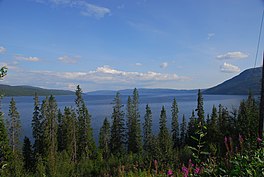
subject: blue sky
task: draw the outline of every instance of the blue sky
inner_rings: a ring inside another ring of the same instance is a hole
[[[29,85],[47,88],[67,89],[74,90],[79,83],[84,91],[103,90],[116,90],[130,88],[165,88],[182,89],[207,88],[220,83],[236,75],[246,69],[254,66],[255,57],[262,12],[264,7],[264,3],[260,0],[168,0],[164,1],[160,0],[62,0],[0,0],[0,66],[8,66],[8,75],[0,83],[14,85]],[[256,66],[262,66],[262,51],[264,47],[263,36],[260,42],[260,50]]]

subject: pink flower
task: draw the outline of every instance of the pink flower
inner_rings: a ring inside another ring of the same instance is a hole
[[[257,140],[258,143],[262,142],[262,139],[258,137]]]
[[[194,171],[195,174],[199,174],[200,170],[199,166],[198,168],[197,166],[196,169]]]
[[[170,168],[167,173],[168,177],[169,176],[173,175],[173,172]]]
[[[226,136],[224,137],[224,141],[226,144],[228,140]]]
[[[184,177],[188,177],[188,172],[189,174],[188,167],[187,169],[184,165],[182,168],[182,171],[184,175]]]

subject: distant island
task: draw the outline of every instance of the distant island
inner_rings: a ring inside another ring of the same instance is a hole
[[[207,89],[202,93],[205,94],[210,94],[229,95],[246,95],[250,92],[255,95],[259,95],[260,94],[261,84],[262,71],[262,67],[257,67],[259,68],[254,68],[248,69],[244,71],[238,75],[214,87]]]
[[[0,84],[0,94],[2,94],[5,96],[32,96],[36,93],[34,92],[38,93],[39,96],[58,95],[73,95],[74,93],[74,92],[66,90],[47,89],[39,88],[40,87],[26,86],[12,86],[8,85]]]

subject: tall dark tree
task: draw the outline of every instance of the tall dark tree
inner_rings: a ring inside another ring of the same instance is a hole
[[[153,148],[152,144],[153,146],[153,141],[152,124],[152,114],[151,109],[147,103],[145,111],[146,110],[144,118],[143,131],[143,148],[144,152],[146,155],[147,156],[151,155],[151,149]]]
[[[104,159],[107,159],[108,158],[110,154],[110,150],[109,146],[111,134],[110,129],[110,124],[106,117],[103,123],[103,125],[100,130],[99,137],[99,149],[101,149],[102,153]]]
[[[159,130],[158,139],[159,143],[160,157],[163,153],[163,157],[162,158],[166,159],[170,154],[171,148],[171,140],[169,132],[167,126],[167,120],[166,111],[164,106],[162,106],[161,113],[160,112],[159,126]]]
[[[30,141],[28,137],[25,137],[24,140],[22,151],[23,156],[24,168],[27,172],[33,172],[34,168],[34,156],[32,146]]]
[[[44,101],[43,100],[42,111],[42,115],[45,119],[44,120],[44,146],[45,154],[48,160],[48,171],[51,176],[55,176],[56,174],[56,169],[55,171],[56,164],[57,144],[57,127],[58,129],[57,121],[57,117],[58,113],[56,100],[55,100],[54,96],[51,95],[51,96]]]
[[[200,88],[198,91],[197,105],[196,112],[197,110],[198,121],[202,123],[203,124],[204,122],[204,118],[205,120],[204,115],[203,100],[202,94]]]
[[[124,153],[125,147],[125,137],[124,118],[124,113],[122,109],[123,105],[122,105],[119,92],[118,91],[114,99],[114,103],[112,117],[111,136],[110,141],[110,145],[111,153],[118,155],[120,155]]]
[[[7,162],[10,158],[11,150],[9,146],[9,141],[7,132],[4,121],[3,117],[3,113],[1,111],[0,114],[0,160],[1,158],[0,163],[0,169],[2,169],[2,168]],[[0,177],[1,175],[1,170],[0,172]]]
[[[90,115],[87,107],[86,106],[82,96],[82,91],[79,85],[78,84],[76,91],[75,90],[76,97],[75,101],[76,107],[77,116],[78,124],[78,153],[79,159],[84,158],[90,158],[94,155],[96,146],[95,147],[95,142],[93,138],[93,131],[91,125],[91,115]]]
[[[64,112],[62,124],[62,130],[63,146],[69,156],[70,154],[71,161],[76,162],[77,162],[77,145],[78,139],[77,122],[76,115],[75,111],[68,107],[65,107]]]
[[[139,97],[137,89],[135,88],[133,92],[133,97],[131,102],[130,96],[128,99],[127,110],[128,114],[127,112],[128,124],[127,122],[128,128],[128,152],[138,153],[142,151],[142,141],[141,137],[140,120],[140,115],[138,107],[139,103]]]
[[[8,112],[9,119],[7,121],[8,128],[9,132],[9,136],[10,144],[13,154],[14,154],[18,153],[19,147],[19,139],[21,135],[21,128],[20,117],[19,112],[18,112],[16,107],[16,103],[14,99],[15,98],[11,98],[10,104],[9,107],[9,114]]]
[[[58,110],[57,123],[58,123],[57,134],[58,151],[61,152],[64,150],[65,150],[65,137],[62,135],[64,134],[63,129],[63,116],[60,109]],[[70,126],[69,128],[71,128]]]
[[[173,148],[174,148],[178,147],[180,143],[179,142],[179,129],[178,114],[179,112],[177,102],[175,97],[173,100],[173,102],[171,107],[172,119],[171,126],[172,128],[171,133],[172,131],[172,136]]]
[[[184,146],[186,143],[186,139],[187,129],[187,125],[185,117],[185,115],[183,115],[182,120],[180,127],[180,138],[181,146]]]
[[[31,125],[32,127],[32,131],[33,137],[35,141],[34,142],[33,149],[34,147],[34,154],[37,155],[43,155],[43,122],[40,110],[39,99],[39,98],[36,92],[35,94],[34,101],[34,109],[32,121]]]

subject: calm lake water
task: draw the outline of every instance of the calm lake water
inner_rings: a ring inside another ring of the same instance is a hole
[[[182,94],[161,95],[163,94],[155,95],[140,95],[140,105],[141,121],[143,124],[146,104],[149,104],[151,108],[153,116],[153,128],[154,132],[158,132],[158,126],[161,107],[164,105],[166,109],[167,116],[167,120],[168,127],[170,127],[171,121],[171,105],[174,98],[175,97],[177,101],[179,109],[179,123],[184,113],[187,120],[190,116],[192,111],[196,108],[197,102],[197,94],[189,93]],[[92,96],[84,95],[84,99],[88,108],[89,112],[92,116],[92,120],[91,120],[95,138],[97,141],[98,137],[99,131],[105,117],[111,120],[112,108],[112,103],[115,95],[96,95]],[[33,103],[34,105],[33,97],[29,96],[22,96],[18,97],[14,97],[20,115],[22,127],[22,135],[32,138],[31,122],[33,113]],[[217,106],[221,104],[226,107],[230,110],[238,108],[240,101],[246,98],[248,96],[234,95],[203,95],[204,101],[204,105],[205,115],[210,114],[212,109],[213,105]],[[71,95],[69,96],[55,96],[59,109],[63,110],[65,106],[74,106],[75,95]],[[9,104],[11,97],[5,97],[2,101],[2,110],[5,114],[4,117],[7,118],[8,116]],[[121,99],[124,105],[127,100],[128,95],[121,95]],[[41,102],[45,97],[40,97]],[[125,104],[123,110],[126,111]]]

